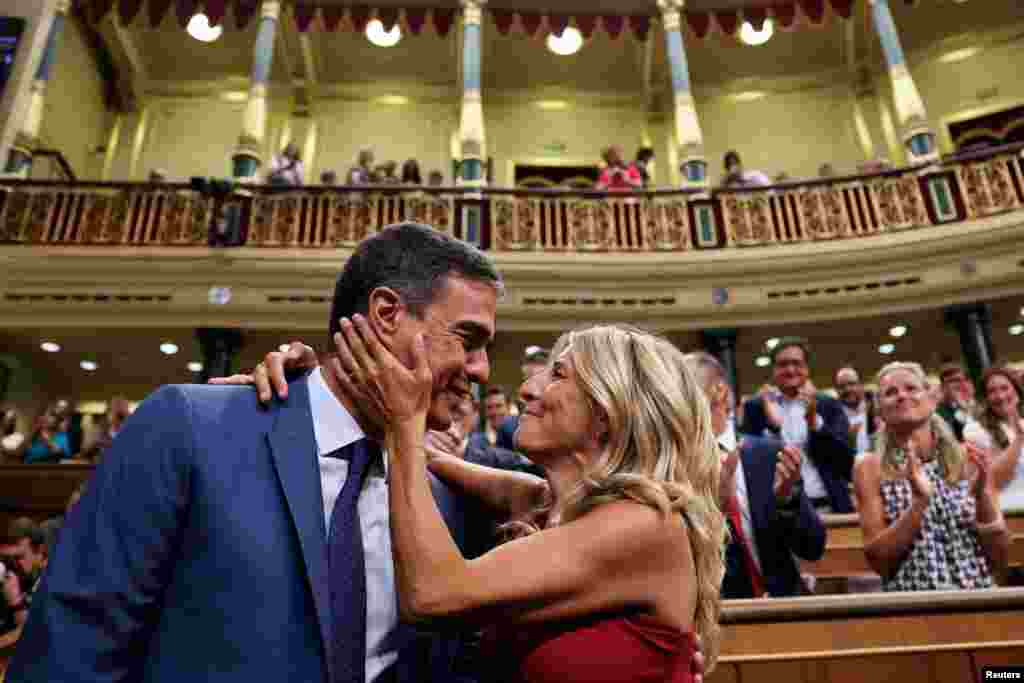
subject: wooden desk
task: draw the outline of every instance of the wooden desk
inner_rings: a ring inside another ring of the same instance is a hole
[[[871,681],[958,683],[978,681],[982,665],[1024,664],[1024,589],[1000,588],[980,591],[926,592],[729,601],[722,610],[723,638],[719,667],[707,678],[709,683],[737,683],[741,681],[785,681],[789,683],[860,683]]]
[[[846,514],[842,515],[823,515],[822,520],[826,527],[827,535],[825,556],[817,562],[801,562],[801,570],[827,582],[831,580],[840,581],[853,576],[870,575],[874,574],[864,555],[864,541],[857,514]],[[1010,556],[1010,566],[1024,566],[1024,510],[1004,512],[1011,535]]]

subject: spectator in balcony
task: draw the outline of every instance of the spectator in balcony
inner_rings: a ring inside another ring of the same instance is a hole
[[[640,176],[643,188],[648,188],[650,184],[650,164],[656,156],[652,147],[641,147],[637,152],[636,158],[633,164]]]
[[[724,167],[725,175],[722,182],[722,187],[733,188],[758,187],[771,185],[771,181],[765,173],[755,170],[746,171],[738,151],[730,150],[724,157]]]
[[[443,186],[445,181],[444,174],[439,170],[432,170],[428,176],[428,186],[437,187]]]
[[[16,458],[21,451],[22,445],[25,441],[25,435],[18,430],[18,414],[16,410],[12,409],[8,409],[3,411],[0,421],[0,453],[4,460]]]
[[[965,425],[974,417],[976,409],[975,396],[975,387],[969,379],[961,365],[954,363],[947,363],[940,368],[939,377],[941,383],[942,399],[936,410],[937,414],[947,421],[958,441],[963,441]]]
[[[409,159],[402,165],[401,178],[401,184],[406,185],[420,186],[423,184],[418,162],[414,159]]]
[[[722,596],[729,600],[764,596],[785,597],[808,593],[794,556],[815,562],[824,554],[826,533],[821,521],[802,488],[800,474],[800,451],[792,446],[785,447],[776,439],[745,437],[738,442],[735,432],[729,428],[728,419],[732,394],[723,365],[713,356],[705,351],[686,354],[686,363],[708,399],[712,422],[722,454],[722,470],[719,482],[719,500],[730,528],[731,538],[726,551],[726,574],[722,584]]]
[[[804,489],[816,508],[824,512],[849,513],[854,511],[849,492],[854,451],[849,446],[849,427],[847,417],[839,401],[817,391],[809,379],[810,350],[806,340],[795,337],[781,339],[771,352],[774,388],[767,388],[744,406],[744,419],[739,431],[744,434],[780,438],[785,445],[796,446],[802,453],[801,469]]]
[[[294,143],[288,143],[281,153],[273,156],[267,177],[267,183],[274,186],[299,186],[303,184],[305,176],[303,163],[300,157],[298,146]]]
[[[885,591],[990,588],[1006,572],[1009,548],[1009,533],[999,507],[991,461],[987,454],[969,442],[961,447],[946,422],[935,414],[935,404],[927,391],[927,379],[919,364],[895,362],[884,366],[878,375],[879,409],[886,427],[878,436],[877,448],[857,460],[853,474],[867,561],[881,575]]]
[[[97,464],[102,457],[103,453],[108,449],[132,411],[131,405],[125,397],[115,397],[110,400],[107,413],[102,419],[98,430],[82,449],[82,457]]]
[[[367,185],[373,183],[373,173],[372,169],[375,157],[371,149],[366,148],[360,151],[358,156],[357,163],[349,172],[347,178],[347,184],[352,185]]]
[[[374,183],[381,185],[396,185],[400,183],[400,179],[396,174],[398,166],[396,161],[387,161],[377,167],[374,171]]]
[[[602,154],[605,166],[594,189],[601,191],[626,191],[638,189],[644,185],[639,171],[634,164],[627,165],[623,159],[621,147],[613,145],[605,149]]]
[[[324,170],[320,176],[320,184],[329,187],[336,186],[338,183],[338,178],[337,173],[333,170]]]
[[[835,375],[834,384],[849,423],[849,439],[851,448],[859,455],[871,450],[872,438],[876,431],[875,398],[873,394],[866,391],[857,371],[849,366],[839,368]]]
[[[1003,510],[1024,508],[1024,400],[1024,389],[1013,371],[1003,365],[988,369],[983,376],[982,383],[983,395],[979,419],[968,422],[964,429],[964,439],[993,455],[992,471],[995,481],[996,490],[1000,492],[1000,504]]]
[[[22,456],[25,464],[52,463],[57,463],[64,459],[70,458],[72,454],[67,432],[60,431],[61,418],[51,409],[37,417],[31,435],[22,445]]]

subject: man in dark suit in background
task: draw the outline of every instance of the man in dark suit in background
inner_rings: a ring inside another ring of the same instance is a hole
[[[705,352],[695,352],[686,355],[687,363],[708,396],[712,419],[723,458],[719,497],[730,528],[731,538],[726,554],[726,571],[722,587],[723,598],[734,599],[768,596],[789,597],[807,593],[794,555],[813,561],[820,559],[825,549],[826,532],[819,517],[802,488],[800,451],[792,446],[785,446],[777,439],[745,436],[740,444],[728,426],[729,390],[724,369],[717,359]]]
[[[855,454],[849,444],[849,423],[841,404],[825,394],[819,394],[808,380],[810,355],[807,340],[791,337],[782,339],[771,352],[775,390],[763,391],[761,395],[747,401],[744,406],[744,419],[739,431],[747,435],[780,438],[785,445],[797,446],[804,455],[801,462],[801,474],[806,493],[816,508],[837,513],[854,512],[849,488]]]
[[[91,682],[300,681],[339,683],[408,683],[457,681],[462,637],[430,634],[399,622],[390,539],[385,460],[379,447],[380,433],[341,391],[331,373],[316,369],[287,384],[290,399],[263,409],[251,388],[192,385],[165,386],[146,399],[115,439],[62,530],[6,678],[9,683]],[[411,365],[414,338],[422,332],[435,382],[427,426],[446,430],[453,406],[469,398],[471,385],[488,379],[487,345],[493,337],[496,302],[502,283],[492,264],[477,250],[424,226],[402,223],[361,242],[338,278],[330,318],[332,339],[341,318],[361,313],[402,361]],[[457,543],[465,536],[459,502],[438,479],[431,479],[435,497]]]

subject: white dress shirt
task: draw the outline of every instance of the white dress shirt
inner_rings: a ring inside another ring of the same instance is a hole
[[[868,434],[867,415],[867,411],[863,404],[856,409],[852,409],[843,403],[843,409],[847,416],[850,427],[854,427],[858,425],[864,425],[856,432],[856,455],[860,455],[870,450],[871,448],[870,438]]]
[[[362,534],[366,572],[366,682],[371,683],[397,660],[393,634],[398,625],[398,608],[392,554],[386,469],[387,458],[386,453],[382,463],[372,463],[357,502]],[[310,405],[317,448],[326,528],[329,534],[332,511],[346,480],[349,463],[343,459],[325,456],[366,436],[353,417],[329,389],[318,367],[308,377]]]
[[[761,566],[754,529],[743,465],[741,456],[737,462],[735,473],[736,500],[741,519],[742,530],[757,568],[761,571]],[[734,428],[727,426],[727,430],[718,436],[719,445],[730,452],[739,446]]]
[[[828,497],[828,493],[823,480],[816,466],[807,455],[807,447],[810,437],[806,419],[807,403],[802,399],[790,399],[785,396],[781,396],[778,402],[782,412],[783,420],[781,435],[783,442],[787,445],[794,445],[801,449],[804,455],[801,462],[801,475],[806,495],[811,499]],[[816,428],[821,428],[823,421],[820,415],[816,415]]]

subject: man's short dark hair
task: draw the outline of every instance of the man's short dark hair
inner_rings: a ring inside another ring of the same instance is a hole
[[[957,374],[960,374],[966,376],[963,366],[957,363],[947,363],[942,365],[939,371],[940,382],[944,382],[951,377]]]
[[[504,388],[500,386],[489,386],[485,394],[485,400],[493,396],[502,396],[507,402],[508,398],[508,394]]]
[[[770,352],[770,357],[773,364],[775,363],[777,355],[787,348],[800,348],[803,353],[805,362],[810,364],[811,355],[808,341],[801,337],[783,337],[778,343]]]
[[[8,543],[20,543],[22,539],[28,538],[33,548],[37,549],[46,543],[45,535],[34,521],[26,517],[21,517],[13,520],[9,525],[8,532],[2,539]]]
[[[723,162],[726,169],[734,162],[737,163],[741,163],[740,156],[738,152],[734,150],[729,150],[724,156]]]
[[[500,294],[503,288],[502,278],[493,264],[484,254],[470,244],[455,239],[424,224],[406,222],[389,226],[360,243],[337,279],[329,321],[329,346],[333,347],[333,335],[340,330],[339,318],[368,313],[369,295],[378,287],[389,287],[397,292],[413,316],[421,317],[427,307],[437,298],[449,275],[493,284]]]

